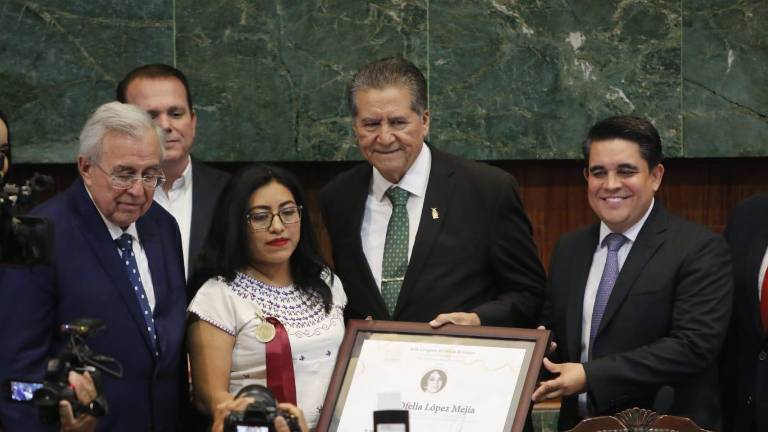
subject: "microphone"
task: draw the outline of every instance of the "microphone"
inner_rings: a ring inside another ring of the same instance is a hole
[[[667,414],[671,411],[672,406],[674,402],[675,394],[674,387],[667,385],[663,385],[658,391],[654,400],[653,406],[655,411],[660,415]]]

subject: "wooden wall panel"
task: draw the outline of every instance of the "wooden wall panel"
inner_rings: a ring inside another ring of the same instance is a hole
[[[701,223],[716,232],[722,232],[732,209],[738,202],[755,193],[768,191],[768,158],[724,158],[720,159],[673,159],[663,162],[666,169],[662,185],[657,197],[670,210],[684,217]],[[585,181],[582,174],[583,162],[574,160],[562,161],[497,161],[492,164],[510,172],[517,178],[523,202],[532,224],[540,255],[546,267],[553,247],[562,234],[596,220],[587,202]],[[291,162],[278,164],[295,173],[303,183],[307,192],[307,204],[313,220],[319,222],[318,196],[320,188],[337,174],[353,166],[356,162]],[[68,186],[78,175],[73,164],[25,164],[14,167],[10,181],[17,182],[37,171],[54,176],[59,191]],[[323,229],[317,231],[324,255],[329,256],[329,241]],[[243,163],[218,163],[217,167],[230,171],[237,170]]]

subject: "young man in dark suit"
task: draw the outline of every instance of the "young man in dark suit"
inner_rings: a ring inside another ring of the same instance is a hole
[[[543,364],[555,377],[542,383],[533,395],[535,401],[563,396],[558,430],[571,428],[585,417],[614,414],[624,409],[635,407],[653,409],[660,388],[672,389],[665,393],[670,414],[691,418],[701,426],[710,429],[720,428],[720,414],[717,360],[726,331],[731,310],[732,281],[730,257],[724,240],[700,225],[682,219],[666,211],[653,197],[661,184],[664,172],[660,139],[657,131],[648,121],[635,117],[619,116],[603,120],[591,128],[583,146],[589,203],[601,222],[567,234],[558,241],[551,258],[543,323],[554,332],[557,348]]]
[[[98,431],[177,431],[182,375],[182,345],[185,326],[186,292],[179,231],[174,218],[152,200],[155,190],[164,180],[161,168],[163,134],[144,111],[134,106],[114,102],[98,107],[81,132],[78,161],[79,179],[65,191],[34,209],[31,215],[46,218],[53,223],[53,265],[5,269],[0,290],[0,339],[4,348],[0,351],[0,379],[43,380],[48,359],[62,351],[68,343],[68,336],[60,333],[60,326],[78,318],[94,318],[104,321],[105,328],[85,340],[94,353],[111,357],[123,364],[121,379],[102,372],[102,393],[109,405],[109,413],[98,421]],[[10,431],[40,431],[51,429],[40,424],[35,405],[14,403],[0,397],[0,422]]]
[[[353,78],[347,94],[359,151],[368,162],[339,175],[321,190],[321,207],[332,243],[335,271],[343,281],[348,298],[346,317],[429,322],[435,327],[446,323],[526,327],[534,325],[543,297],[544,274],[532,239],[531,226],[522,206],[514,178],[502,170],[453,156],[425,143],[430,124],[425,77],[413,64],[401,58],[388,58],[365,65]]]
[[[728,223],[725,234],[732,252],[735,288],[732,318],[723,351],[723,360],[721,368],[721,378],[723,389],[724,431],[735,431],[754,432],[768,430],[768,279],[765,274],[768,267],[768,195],[763,194],[751,197],[738,205]]]
[[[197,118],[193,106],[192,97],[186,76],[179,70],[164,64],[149,64],[130,71],[117,87],[117,98],[120,102],[133,104],[147,111],[166,134],[165,154],[162,166],[168,181],[155,193],[155,200],[176,218],[181,232],[186,273],[189,278],[192,272],[195,260],[200,251],[212,221],[214,208],[229,177],[227,173],[209,166],[192,157],[190,153],[194,142]]]

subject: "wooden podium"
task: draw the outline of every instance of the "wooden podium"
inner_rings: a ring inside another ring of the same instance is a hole
[[[576,427],[570,430],[570,432],[689,432],[709,432],[697,426],[691,419],[667,415],[661,415],[649,410],[637,408],[634,408],[622,411],[613,416],[606,416],[589,418],[581,421]]]

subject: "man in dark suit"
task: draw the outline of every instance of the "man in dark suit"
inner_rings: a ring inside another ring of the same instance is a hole
[[[559,430],[572,428],[581,418],[614,413],[632,407],[653,409],[655,402],[670,405],[669,414],[690,417],[702,427],[718,429],[720,422],[717,359],[730,317],[732,286],[730,257],[724,240],[700,225],[682,219],[666,211],[653,197],[661,184],[664,168],[661,163],[661,142],[657,131],[647,120],[619,115],[593,125],[584,143],[583,152],[588,165],[584,172],[587,182],[589,203],[601,222],[564,235],[558,242],[551,257],[543,324],[553,330],[557,348],[543,364],[555,377],[542,383],[533,395],[535,401],[564,396],[559,419]]]
[[[179,70],[164,64],[149,64],[130,71],[117,87],[117,99],[121,102],[136,105],[147,111],[166,134],[165,154],[162,166],[167,179],[162,188],[156,191],[155,200],[175,217],[181,232],[186,273],[190,277],[197,256],[200,252],[213,218],[213,210],[229,176],[224,172],[206,165],[190,155],[195,136],[197,118],[193,109],[192,97],[186,76]]]
[[[144,111],[134,106],[113,102],[97,108],[81,132],[78,166],[81,177],[67,190],[33,210],[32,215],[46,218],[53,223],[54,247],[52,265],[5,270],[0,288],[0,338],[4,347],[0,352],[0,379],[43,380],[47,359],[60,352],[67,344],[69,338],[58,331],[62,324],[83,317],[103,320],[106,328],[85,340],[95,353],[112,357],[122,363],[122,378],[103,373],[102,393],[109,404],[109,413],[98,421],[98,429],[112,431],[177,431],[183,336],[185,327],[185,283],[179,231],[174,218],[152,200],[154,191],[163,181],[161,166],[163,134]],[[3,425],[10,431],[51,430],[40,425],[35,405],[11,403],[2,398],[0,413]]]
[[[321,190],[321,208],[332,243],[335,271],[343,281],[348,298],[346,317],[429,322],[435,327],[446,323],[529,327],[534,324],[543,298],[544,275],[531,234],[531,226],[523,209],[513,177],[499,169],[453,156],[424,143],[430,125],[425,78],[413,64],[401,58],[388,58],[365,65],[354,77],[348,90],[348,100],[359,148],[368,164],[362,164],[338,176]]]
[[[737,206],[726,228],[725,236],[731,248],[733,261],[735,286],[733,307],[734,311],[724,347],[721,378],[723,389],[724,430],[733,431],[755,432],[768,430],[768,279],[765,272],[768,267],[768,194],[752,196]]]

